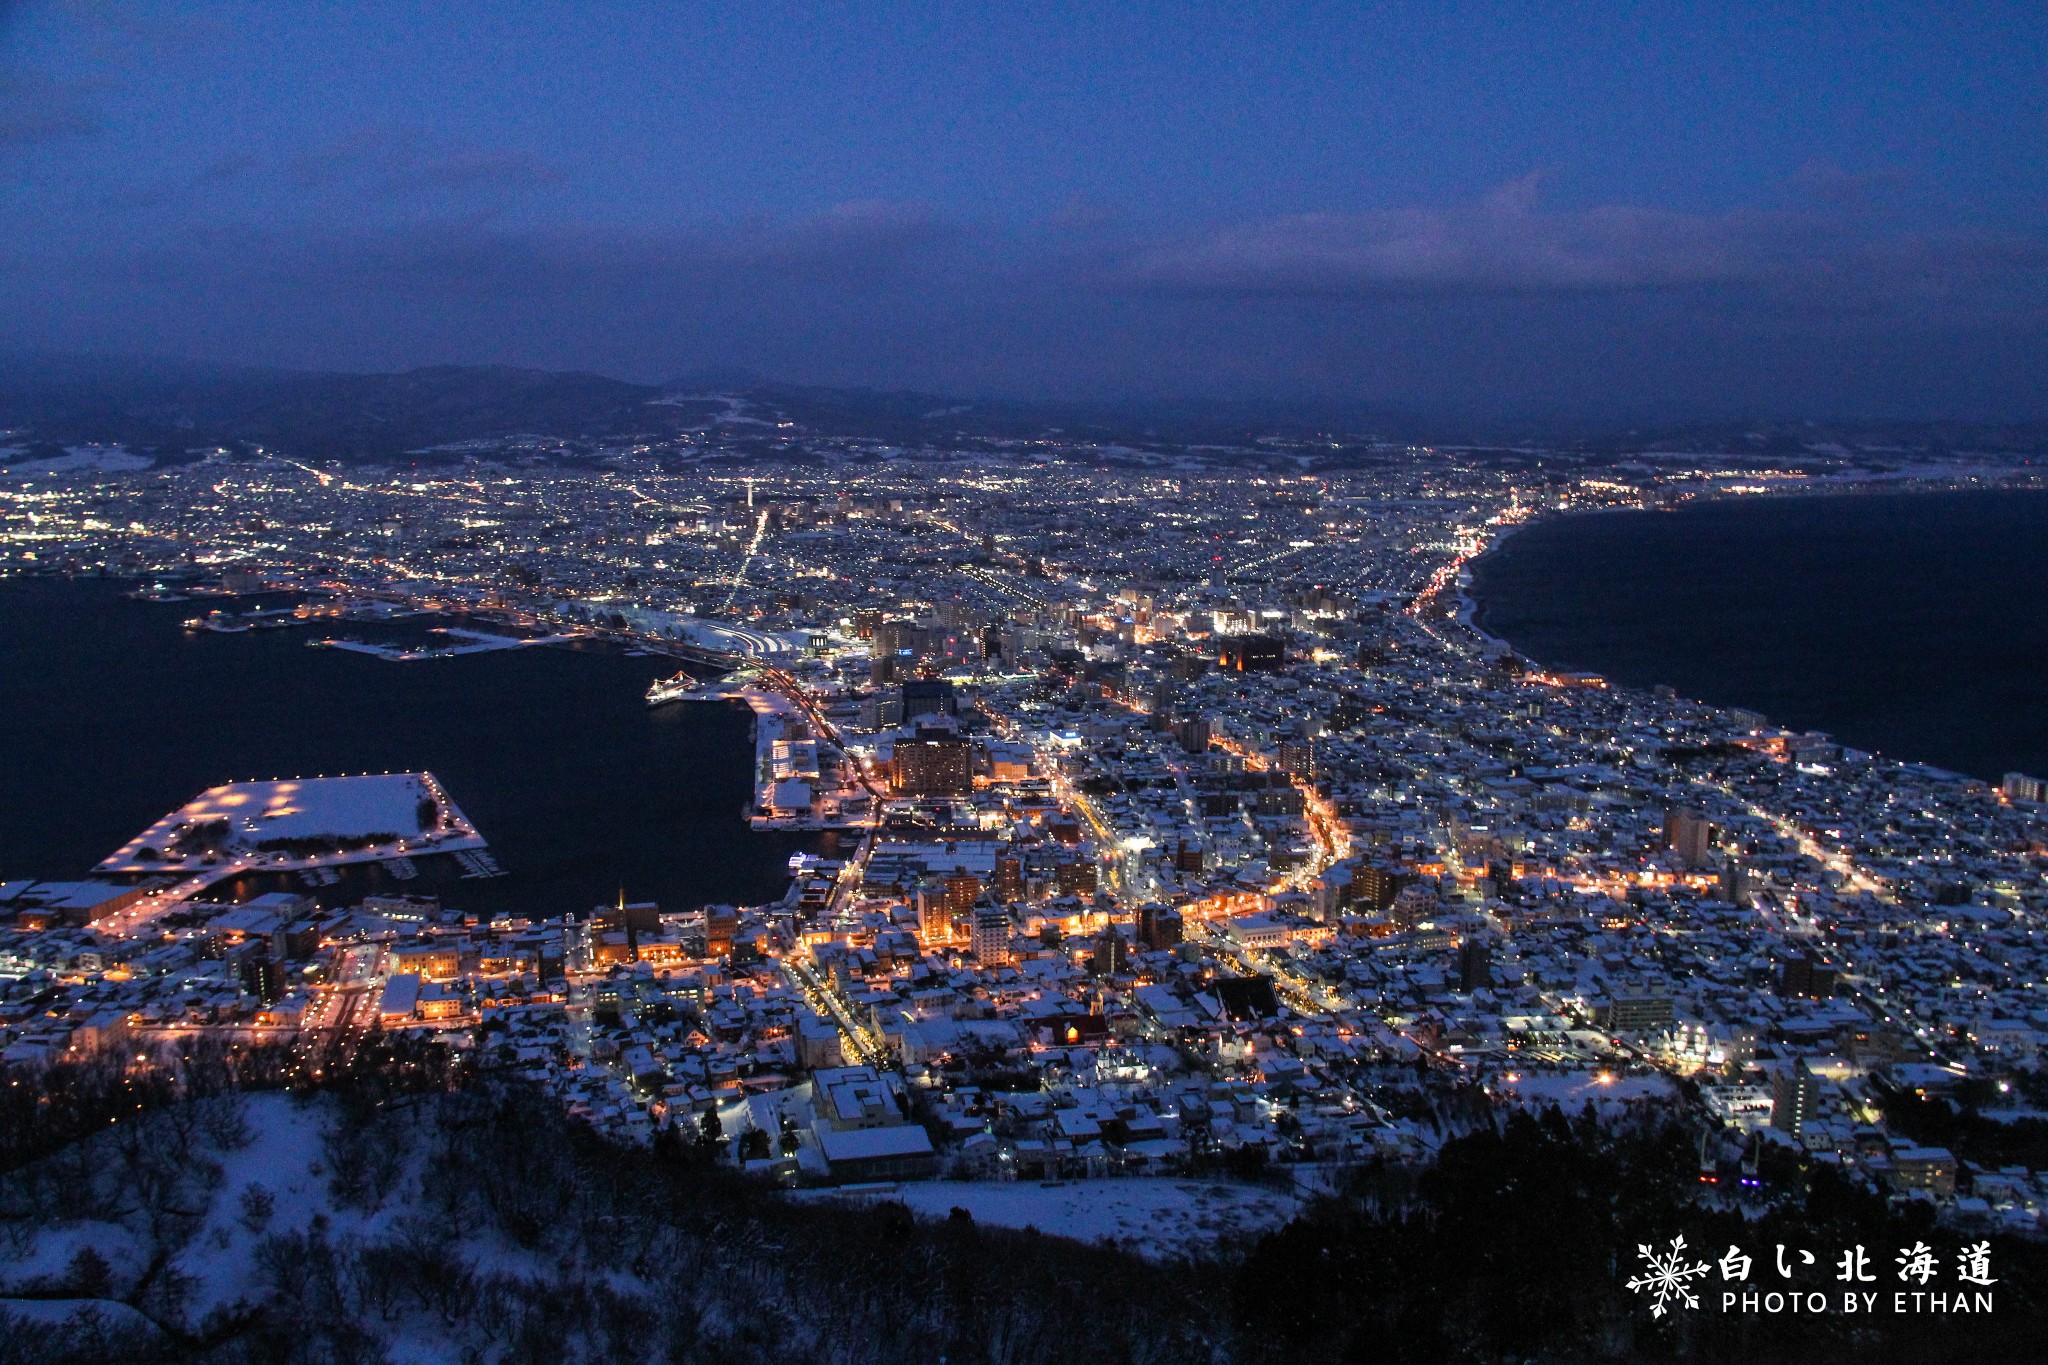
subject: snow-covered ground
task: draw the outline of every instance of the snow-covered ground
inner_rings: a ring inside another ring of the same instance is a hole
[[[945,1219],[954,1207],[965,1209],[976,1221],[1092,1242],[1113,1239],[1123,1248],[1154,1259],[1202,1254],[1224,1239],[1254,1235],[1285,1224],[1299,1211],[1300,1201],[1285,1193],[1261,1187],[1200,1180],[1144,1177],[1056,1182],[920,1182],[804,1193],[799,1198],[885,1199],[901,1202],[920,1215]]]
[[[337,1213],[330,1201],[321,1162],[326,1105],[300,1105],[280,1093],[250,1096],[245,1113],[253,1139],[241,1149],[205,1151],[205,1160],[219,1164],[222,1177],[214,1184],[198,1231],[175,1257],[174,1265],[194,1282],[186,1316],[196,1322],[212,1309],[254,1295],[252,1257],[258,1243],[267,1235],[305,1229],[316,1215],[361,1231],[373,1218],[389,1219],[389,1208],[367,1219],[359,1213]],[[83,1219],[42,1223],[13,1244],[0,1243],[0,1310],[53,1321],[92,1304],[112,1313],[133,1312],[106,1300],[25,1300],[5,1298],[61,1283],[78,1252],[88,1246],[106,1261],[116,1291],[140,1275],[151,1257],[142,1227]],[[269,1195],[271,1213],[258,1219],[263,1194]],[[245,1207],[244,1196],[253,1186],[261,1192]]]
[[[201,1216],[196,1229],[171,1256],[170,1267],[189,1279],[191,1291],[180,1307],[186,1323],[200,1323],[210,1311],[261,1298],[258,1248],[268,1237],[309,1231],[317,1220],[327,1238],[339,1245],[363,1244],[405,1234],[420,1152],[401,1136],[402,1168],[387,1197],[350,1205],[335,1199],[324,1134],[335,1110],[325,1099],[301,1103],[282,1093],[262,1093],[246,1097],[246,1146],[201,1140],[192,1153]],[[136,1311],[114,1298],[43,1297],[68,1285],[80,1250],[89,1247],[106,1262],[112,1294],[125,1295],[152,1259],[148,1218],[131,1209],[125,1222],[90,1219],[49,1219],[0,1235],[0,1329],[9,1314],[52,1325],[92,1310],[114,1326],[132,1325]],[[486,1233],[462,1240],[461,1252],[475,1267],[529,1277],[550,1273],[537,1258]]]
[[[1517,1099],[1528,1105],[1540,1107],[1554,1104],[1568,1112],[1575,1112],[1591,1101],[1598,1107],[1621,1102],[1633,1102],[1671,1097],[1677,1092],[1671,1081],[1662,1075],[1615,1076],[1611,1074],[1579,1071],[1559,1073],[1515,1073],[1514,1078],[1496,1077],[1490,1087],[1497,1097]]]
[[[483,843],[430,773],[398,773],[233,783],[209,789],[158,821],[100,864],[97,871],[177,871],[166,858],[142,859],[142,850],[169,851],[180,828],[220,819],[230,822],[224,852],[250,854],[266,840],[326,837],[357,839],[374,834],[393,834],[403,843],[432,845],[428,851],[483,847]],[[447,828],[422,834],[419,823],[419,804],[431,796],[448,821]],[[318,855],[297,857],[298,862],[323,862]],[[400,850],[381,849],[370,856],[387,857]],[[324,861],[361,860],[335,854]]]
[[[783,659],[802,652],[808,633],[800,631],[767,632],[685,613],[599,601],[595,605],[602,614],[621,614],[634,628],[706,649],[760,659]]]
[[[306,1359],[342,1358],[331,1343],[399,1365],[505,1359],[516,1342],[527,1356],[587,1361],[672,1357],[711,1341],[704,1358],[829,1360],[844,1355],[829,1344],[897,1322],[916,1300],[872,1311],[858,1299],[874,1286],[838,1270],[842,1255],[793,1260],[745,1213],[700,1231],[691,1216],[660,1217],[660,1190],[614,1181],[566,1135],[528,1126],[486,1095],[409,1096],[369,1109],[266,1093],[139,1114],[7,1177],[10,1218],[0,1221],[0,1331],[31,1342],[70,1323],[68,1348],[125,1350],[157,1335],[232,1324],[257,1308],[314,1344]],[[1136,1179],[1042,1184],[918,1184],[880,1191],[937,1220],[962,1207],[982,1222],[1119,1245],[1162,1260],[1266,1229],[1293,1214],[1296,1201],[1268,1189],[1193,1180]],[[874,1197],[844,1190],[799,1198]],[[831,1298],[840,1283],[851,1291],[852,1305]],[[869,1254],[867,1242],[846,1242],[848,1253]]]
[[[51,475],[87,472],[132,472],[150,468],[154,462],[150,457],[135,454],[118,445],[100,446],[89,445],[68,447],[64,455],[34,459],[20,459],[25,452],[20,446],[0,450],[0,469],[11,475]]]

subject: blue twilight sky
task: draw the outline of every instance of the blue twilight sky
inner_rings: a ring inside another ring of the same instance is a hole
[[[1472,413],[2048,416],[2048,8],[2035,4],[1165,4],[394,3],[0,2],[0,345],[353,369],[486,361],[582,368],[653,380],[713,367],[810,382],[1056,397],[1332,397]]]

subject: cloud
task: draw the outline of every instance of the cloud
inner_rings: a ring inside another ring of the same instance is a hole
[[[88,90],[80,84],[53,81],[30,73],[0,71],[0,152],[99,132],[102,127],[98,116],[87,100]]]
[[[1912,187],[1915,181],[1911,173],[1899,168],[1884,168],[1854,173],[1830,162],[1808,161],[1789,179],[1787,188],[1808,201],[1837,208],[1864,208],[1880,203]]]
[[[1549,209],[1526,179],[1472,203],[1347,215],[1282,215],[1175,234],[1149,232],[1111,211],[1048,214],[1040,227],[1003,227],[946,217],[919,203],[854,200],[813,215],[660,225],[550,224],[450,196],[404,199],[395,213],[234,219],[135,214],[164,231],[123,235],[111,213],[91,232],[68,232],[0,249],[0,314],[14,343],[176,352],[216,359],[357,369],[494,360],[663,378],[701,367],[730,367],[811,382],[1067,396],[1325,396],[1457,406],[1534,402],[1824,413],[1966,406],[1970,412],[2041,412],[2048,313],[2048,242],[1967,228],[1898,232],[1853,214],[1817,210],[1699,214],[1625,206]],[[334,186],[378,186],[448,159],[443,148],[371,139],[302,162],[316,203]],[[273,162],[221,174],[275,175]]]
[[[1574,293],[1734,282],[1759,275],[1781,231],[1754,215],[1715,219],[1663,210],[1615,206],[1551,213],[1535,207],[1532,185],[1524,180],[1476,203],[1446,208],[1411,207],[1356,214],[1299,214],[1236,225],[1181,240],[1139,246],[1123,264],[1123,277],[1133,286],[1194,295],[1411,297],[1449,295]]]
[[[41,144],[94,134],[101,130],[101,120],[91,100],[92,88],[85,82],[53,79],[45,74],[19,65],[12,41],[15,28],[27,6],[19,0],[0,0],[0,155]]]
[[[1524,178],[1477,202],[1442,208],[1411,207],[1357,214],[1305,214],[1276,217],[1155,243],[1134,243],[1111,264],[1106,279],[1128,288],[1189,297],[1401,300],[1681,292],[1832,310],[1856,310],[1940,294],[1959,304],[1972,293],[1984,306],[2003,301],[2038,309],[2045,243],[2037,236],[1979,231],[1878,234],[1843,214],[1749,210],[1711,215],[1617,204],[1554,211],[1540,207],[1534,180]]]
[[[409,295],[515,300],[551,297],[588,307],[663,300],[665,305],[701,308],[761,291],[811,290],[823,295],[855,293],[926,274],[951,252],[959,234],[916,205],[846,203],[814,217],[655,229],[580,226],[547,230],[507,228],[468,220],[444,221],[356,237],[336,237],[310,252],[288,239],[268,242],[267,252],[279,271],[299,275],[312,285],[341,278],[349,289],[392,289]]]
[[[461,144],[443,144],[417,129],[380,125],[356,129],[328,142],[281,159],[277,169],[300,189],[353,188],[393,197],[455,193],[485,189],[523,189],[562,182],[562,173],[540,158],[521,151]]]
[[[168,176],[128,184],[94,195],[90,201],[96,208],[116,211],[159,210],[221,203],[222,196],[240,192],[267,195],[283,185],[298,197],[298,207],[316,206],[322,216],[331,215],[334,200],[351,198],[366,206],[400,212],[501,205],[516,199],[520,193],[565,183],[569,176],[547,161],[522,151],[439,141],[416,129],[374,125],[284,156],[237,150]]]

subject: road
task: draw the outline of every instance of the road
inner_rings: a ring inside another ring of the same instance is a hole
[[[794,953],[783,958],[782,965],[785,973],[804,995],[811,1007],[822,1016],[831,1018],[840,1030],[843,1048],[850,1062],[882,1069],[894,1065],[885,1043],[865,1024],[855,1019],[830,984],[821,980],[811,965]]]

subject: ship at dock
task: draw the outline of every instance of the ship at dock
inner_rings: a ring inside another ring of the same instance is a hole
[[[183,628],[188,631],[204,630],[225,634],[242,633],[251,629],[251,623],[226,612],[215,610],[206,616],[188,619],[183,622]]]
[[[650,707],[673,701],[689,699],[698,686],[698,682],[686,672],[680,672],[674,677],[657,681],[651,684],[646,694],[646,701]]]

